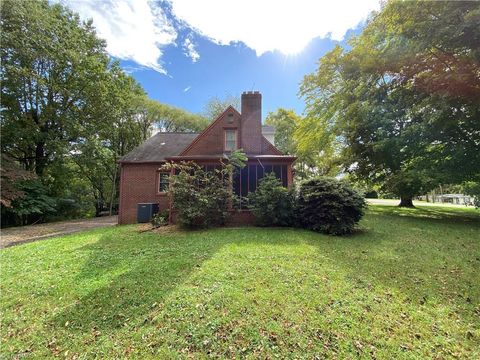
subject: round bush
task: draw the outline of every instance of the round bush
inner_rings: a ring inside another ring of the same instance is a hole
[[[297,202],[297,212],[298,222],[300,226],[314,231],[337,235],[341,235],[351,233],[356,225],[363,215],[366,204],[363,198],[360,194],[345,183],[332,178],[321,177],[305,181],[300,185]]]
[[[255,192],[251,192],[248,197],[250,202],[249,207],[255,217],[256,224],[260,226],[289,226],[293,225],[294,210],[293,195],[287,188],[283,187],[281,181],[276,178],[274,174],[271,173],[260,180],[259,184]]]

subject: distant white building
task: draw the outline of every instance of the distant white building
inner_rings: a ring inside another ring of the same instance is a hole
[[[448,203],[462,205],[471,205],[474,199],[471,196],[462,194],[429,194],[420,196],[420,199],[428,202],[437,203]]]
[[[275,127],[273,126],[267,125],[263,125],[262,128],[262,134],[271,144],[275,145]]]

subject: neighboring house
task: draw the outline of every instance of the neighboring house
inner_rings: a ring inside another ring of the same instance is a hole
[[[448,203],[462,205],[473,205],[474,198],[471,196],[463,194],[430,194],[428,195],[423,195],[418,198],[424,201],[435,203]]]
[[[262,128],[262,134],[271,144],[276,145],[275,142],[275,127],[270,125],[263,125]]]
[[[232,150],[243,149],[248,158],[247,166],[237,173],[233,180],[232,188],[236,195],[244,198],[250,192],[255,190],[259,180],[267,173],[273,172],[281,181],[284,186],[289,187],[292,183],[292,164],[296,157],[282,155],[278,149],[262,135],[261,108],[261,94],[256,91],[243,93],[241,99],[241,113],[230,106],[200,134],[188,133],[158,133],[128,154],[119,161],[121,168],[119,218],[119,224],[136,223],[137,203],[158,203],[160,211],[164,209],[170,209],[171,205],[166,192],[168,188],[170,172],[160,172],[159,167],[167,161],[179,162],[192,160],[211,169],[221,161],[225,159]],[[246,208],[237,212],[232,210],[232,221],[238,223],[250,222],[254,219]]]

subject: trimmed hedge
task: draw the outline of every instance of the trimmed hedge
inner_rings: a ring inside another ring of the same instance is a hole
[[[296,211],[298,226],[315,231],[329,234],[338,235],[348,234],[353,232],[355,226],[363,216],[366,205],[364,198],[356,191],[345,183],[332,178],[321,177],[305,181],[300,184],[296,205]]]

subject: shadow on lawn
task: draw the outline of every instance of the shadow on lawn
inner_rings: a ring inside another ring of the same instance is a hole
[[[206,237],[207,232],[183,233],[176,233],[166,236],[149,233],[140,234],[133,231],[121,236],[117,234],[104,235],[95,243],[84,246],[77,251],[88,252],[88,259],[77,277],[77,291],[87,293],[78,300],[76,304],[54,318],[54,322],[62,328],[68,321],[70,329],[86,332],[118,329],[123,326],[137,326],[149,321],[147,317],[151,309],[161,302],[177,285],[181,283],[197,268],[214,254],[224,243]],[[197,237],[192,241],[187,235]],[[96,288],[88,293],[89,287]],[[163,242],[161,247],[157,242]],[[104,283],[99,287],[98,282]]]
[[[118,330],[124,326],[133,327],[141,326],[151,320],[149,317],[155,307],[163,306],[164,299],[207,261],[224,246],[230,244],[246,244],[251,242],[253,237],[256,245],[294,245],[306,240],[303,235],[295,239],[287,234],[312,234],[307,231],[288,229],[264,229],[252,228],[238,229],[221,228],[202,231],[177,232],[165,235],[150,233],[139,234],[135,231],[127,232],[120,236],[114,233],[102,236],[97,242],[84,246],[76,251],[87,252],[87,260],[77,276],[75,292],[87,293],[80,297],[75,305],[66,309],[53,319],[56,327],[64,327],[68,321],[70,331],[90,332]],[[279,236],[270,237],[272,231],[279,231]],[[95,288],[88,292],[88,287]]]
[[[455,209],[430,206],[431,207],[424,206],[412,208],[403,208],[396,206],[380,205],[368,206],[368,211],[370,214],[379,215],[392,216],[396,217],[398,216],[408,218],[437,220],[443,223],[471,223],[480,226],[480,210],[466,209],[468,208]]]
[[[463,230],[476,226],[480,227],[480,223],[474,223],[475,216],[455,216],[444,211],[421,209],[403,213],[400,220],[392,207],[371,206],[369,212],[373,215],[359,233],[346,237],[331,237],[300,230],[286,229],[264,229],[253,228],[240,231],[233,229],[223,229],[169,234],[161,236],[151,233],[138,234],[135,230],[119,234],[113,233],[102,236],[99,241],[82,247],[78,251],[86,252],[88,259],[77,277],[76,291],[80,297],[76,304],[66,309],[52,320],[57,326],[62,327],[68,321],[70,330],[83,332],[100,331],[111,331],[126,326],[130,328],[140,326],[148,322],[153,308],[162,305],[165,298],[179,285],[185,282],[190,275],[225,245],[233,243],[277,244],[288,245],[307,243],[317,248],[319,253],[329,258],[337,269],[345,273],[346,280],[354,287],[364,287],[371,283],[386,289],[395,289],[418,302],[434,297],[445,302],[465,303],[467,297],[473,299],[475,295],[475,276],[471,276],[469,269],[480,264],[474,257],[479,245],[471,241],[461,241],[454,237],[444,240],[422,241],[422,236],[436,227],[441,227],[433,236],[441,236],[443,229],[461,234]],[[445,286],[450,287],[445,291],[440,290]],[[222,237],[218,232],[226,232]],[[280,232],[273,237],[272,232]]]
[[[408,209],[397,208],[390,206],[371,206],[368,211],[372,215],[363,223],[362,230],[350,236],[341,238],[337,241],[329,239],[316,242],[318,251],[330,258],[345,275],[352,287],[352,292],[356,288],[369,288],[373,285],[402,294],[407,302],[411,301],[420,305],[432,300],[440,303],[454,305],[470,317],[475,307],[479,305],[480,291],[477,284],[480,280],[477,270],[480,265],[480,214],[459,212],[454,210],[422,208]]]

